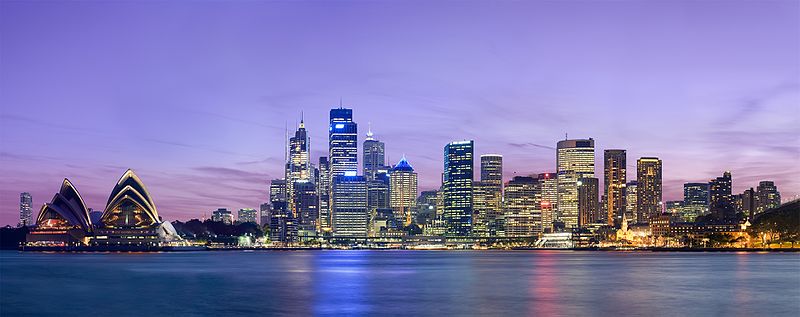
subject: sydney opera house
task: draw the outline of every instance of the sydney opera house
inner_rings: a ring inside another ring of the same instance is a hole
[[[159,250],[165,247],[182,245],[183,241],[169,222],[162,221],[147,189],[137,175],[130,168],[122,176],[113,188],[101,217],[97,223],[93,223],[86,206],[78,191],[68,179],[64,180],[60,189],[49,203],[43,205],[37,218],[36,227],[27,236],[25,248],[31,250]]]

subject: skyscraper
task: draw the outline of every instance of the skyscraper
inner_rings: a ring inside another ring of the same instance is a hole
[[[577,184],[578,186],[579,226],[583,227],[590,224],[596,223],[601,220],[599,217],[599,180],[596,178],[579,178]],[[602,222],[606,222],[604,218]]]
[[[399,162],[391,169],[389,177],[390,189],[390,205],[394,212],[395,219],[402,222],[406,226],[414,222],[416,215],[414,214],[415,210],[418,188],[418,178],[417,174],[404,155]]]
[[[270,185],[270,203],[273,204],[279,201],[286,202],[288,198],[287,192],[286,179],[272,179]]]
[[[319,157],[319,180],[317,184],[317,191],[319,199],[319,205],[318,205],[320,217],[319,222],[321,232],[326,233],[331,232],[330,203],[330,190],[331,186],[330,175],[329,162],[326,156]]]
[[[637,218],[638,210],[638,200],[637,196],[638,188],[638,181],[634,180],[627,183],[625,189],[625,194],[626,206],[625,217],[627,221],[632,221],[636,222]]]
[[[661,216],[662,210],[662,161],[655,157],[641,157],[637,162],[637,207],[638,211],[637,216],[637,222],[644,223],[649,223],[650,219]]]
[[[255,209],[251,208],[242,208],[238,210],[238,212],[237,219],[239,223],[245,223],[250,222],[256,224],[257,224],[257,212]]]
[[[781,195],[773,181],[761,181],[757,187],[756,192],[756,200],[755,213],[758,214],[773,208],[777,208],[781,203]]]
[[[559,221],[563,222],[565,228],[574,228],[578,226],[579,207],[577,182],[579,178],[590,178],[594,177],[594,140],[590,138],[588,139],[564,140],[557,142],[557,155],[556,159],[557,165],[558,195],[557,212]]]
[[[371,219],[383,219],[378,215],[391,214],[394,213],[390,207],[390,184],[389,175],[382,172],[376,174],[372,180],[366,180],[367,192],[367,209]],[[388,223],[395,224],[395,219],[393,214],[392,217],[385,217],[390,218]]]
[[[353,120],[353,114],[352,109],[348,109],[339,107],[341,108],[330,110],[329,143],[329,152],[330,176],[332,180],[337,176],[347,175],[348,176],[353,176],[357,175],[358,168],[357,159],[357,125]]]
[[[319,198],[316,191],[316,185],[308,180],[300,180],[295,182],[293,195],[292,195],[294,210],[293,216],[296,220],[296,225],[298,232],[298,236],[305,238],[314,237],[319,230]]]
[[[541,222],[540,226],[543,233],[549,233],[553,231],[553,223],[556,218],[556,212],[558,195],[557,188],[557,179],[555,173],[540,173],[537,178],[539,185],[537,188],[537,196],[540,196],[539,200],[539,208],[541,216]]]
[[[446,227],[445,234],[449,236],[467,236],[471,234],[471,228],[473,208],[472,190],[474,165],[473,161],[474,153],[474,141],[458,141],[447,144],[444,148],[443,202],[443,217]]]
[[[532,177],[516,176],[505,186],[503,205],[503,212],[505,223],[505,234],[509,237],[527,237],[536,235],[541,232],[537,224],[541,223],[540,215],[537,214],[535,194],[538,183],[536,179]]]
[[[233,223],[233,215],[231,211],[226,208],[220,208],[212,212],[212,221],[217,222],[221,222],[225,224],[229,224],[229,225]]]
[[[681,215],[685,221],[694,222],[697,217],[708,213],[709,201],[709,183],[684,183],[684,197]]]
[[[503,159],[502,155],[496,154],[485,154],[480,156],[481,170],[481,177],[480,182],[475,182],[474,192],[473,230],[477,236],[496,236],[499,224],[503,217],[502,194],[503,196]]]
[[[295,183],[299,181],[307,181],[312,180],[312,171],[310,161],[310,142],[304,125],[304,121],[301,119],[299,126],[294,136],[289,139],[288,160],[286,164],[286,174],[285,176],[287,188],[287,200],[292,211],[296,213],[293,196]]]
[[[362,176],[346,176],[336,176],[333,180],[331,196],[331,211],[333,235],[337,237],[367,237],[369,215],[367,209],[367,184],[366,179]]]
[[[620,223],[621,219],[626,207],[625,201],[624,190],[627,181],[626,174],[626,151],[619,149],[610,149],[604,151],[604,194],[606,198],[606,210],[607,216],[606,223],[611,226]]]
[[[716,219],[725,219],[733,217],[735,210],[732,198],[732,176],[729,171],[725,171],[722,176],[711,180],[709,183],[709,211]]]
[[[19,227],[31,226],[35,224],[32,219],[32,197],[30,193],[26,192],[22,192],[20,195],[20,208],[18,228]]]
[[[374,138],[371,129],[367,133],[366,139],[363,144],[363,175],[366,177],[367,181],[373,180],[378,172],[385,167],[385,144],[382,142]]]
[[[271,241],[280,242],[292,242],[296,240],[297,234],[297,230],[294,216],[292,211],[289,207],[287,188],[287,184],[285,179],[273,179],[270,184],[270,204],[271,206],[269,223],[270,229],[270,237]]]

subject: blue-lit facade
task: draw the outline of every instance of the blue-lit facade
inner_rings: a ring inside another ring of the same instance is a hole
[[[369,214],[367,209],[368,201],[366,179],[362,176],[338,176],[333,179],[331,198],[331,203],[333,236],[338,237],[367,237]]]
[[[472,190],[474,175],[474,141],[461,141],[449,143],[444,149],[443,201],[443,218],[446,226],[445,235],[450,236],[467,236],[471,235],[471,230],[473,207],[473,194]]]
[[[357,147],[357,124],[353,122],[352,109],[340,108],[330,110],[329,141],[329,159],[331,179],[337,176],[355,176],[358,170]]]

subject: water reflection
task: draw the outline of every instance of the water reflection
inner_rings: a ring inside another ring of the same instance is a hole
[[[800,315],[800,255],[793,254],[561,252],[553,251],[482,252],[404,251],[304,251],[298,252],[214,252],[145,254],[59,254],[0,252],[0,305],[3,315],[36,315],[82,316],[88,313],[95,315],[154,315],[167,313],[177,315],[282,315],[286,316],[333,315],[422,315],[426,316],[607,315]],[[64,310],[82,302],[88,310]]]

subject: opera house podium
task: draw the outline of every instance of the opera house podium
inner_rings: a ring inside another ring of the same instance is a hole
[[[169,222],[162,221],[146,188],[139,178],[132,170],[128,169],[117,182],[110,195],[103,213],[98,223],[92,223],[86,205],[78,192],[69,180],[65,179],[60,190],[50,203],[44,205],[37,218],[36,226],[27,236],[26,242],[23,248],[27,250],[102,251],[157,251],[169,246],[180,245],[183,241]]]

